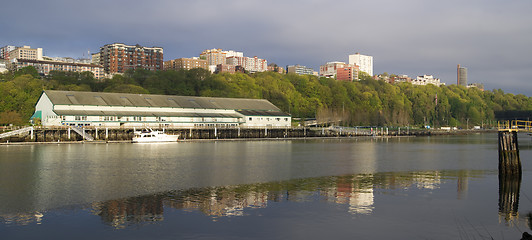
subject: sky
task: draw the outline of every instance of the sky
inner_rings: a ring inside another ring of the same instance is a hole
[[[358,53],[374,57],[374,73],[405,74],[411,77],[422,75],[432,75],[448,85],[456,83],[456,68],[458,64],[468,69],[468,83],[483,83],[486,90],[501,89],[506,93],[532,95],[532,0],[438,0],[373,0],[369,1],[351,0],[326,1],[322,0],[273,0],[267,1],[245,0],[94,0],[87,1],[68,0],[19,0],[2,2],[0,18],[0,45],[29,46],[43,48],[45,56],[82,58],[99,51],[100,46],[117,42],[132,45],[164,47],[164,60],[198,56],[205,49],[218,48],[243,52],[248,57],[257,56],[282,66],[299,64],[318,70],[320,65],[333,61],[348,62],[348,55]]]

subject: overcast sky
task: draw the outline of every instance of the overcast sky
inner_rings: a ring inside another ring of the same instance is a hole
[[[45,56],[54,56],[79,58],[98,51],[102,45],[118,42],[132,45],[155,46],[164,47],[164,60],[197,56],[205,49],[219,48],[244,52],[244,56],[257,56],[282,66],[300,64],[319,70],[320,65],[330,61],[348,61],[348,54],[358,53],[374,56],[374,74],[384,73],[406,74],[412,77],[426,74],[433,75],[447,84],[456,84],[456,68],[458,63],[468,68],[468,82],[483,83],[488,90],[501,88],[506,92],[532,96],[532,13],[532,1],[528,0],[460,0],[433,1],[429,0],[375,0],[367,1],[345,0],[330,1],[314,0],[274,0],[266,1],[244,0],[152,0],[148,1],[128,0],[18,0],[2,2],[0,18],[0,45],[43,47]]]

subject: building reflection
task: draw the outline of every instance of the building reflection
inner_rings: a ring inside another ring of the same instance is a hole
[[[245,216],[246,210],[257,208],[266,208],[270,202],[302,202],[320,200],[344,206],[347,212],[357,215],[367,215],[372,213],[374,209],[374,195],[376,189],[406,189],[411,188],[427,190],[433,190],[439,188],[442,180],[442,172],[432,172],[395,173],[367,174],[301,179],[279,182],[193,189],[122,199],[99,202],[92,205],[92,212],[96,215],[100,216],[102,221],[115,228],[124,228],[128,226],[160,221],[164,219],[163,215],[164,209],[175,209],[187,211],[198,211],[214,220],[223,217]]]
[[[217,187],[199,188],[166,192],[150,195],[95,202],[90,205],[92,213],[100,217],[101,221],[114,228],[123,228],[162,221],[164,220],[164,211],[170,209],[194,212],[199,212],[215,220],[221,217],[245,216],[247,211],[256,208],[265,208],[273,202],[303,202],[319,200],[336,204],[345,207],[345,211],[354,215],[371,215],[375,208],[375,193],[384,192],[388,189],[399,189],[403,190],[414,189],[430,191],[440,188],[443,179],[453,178],[458,180],[458,195],[467,188],[467,177],[485,174],[481,172],[469,172],[465,171],[455,172],[425,171],[421,172],[364,174],[300,179],[296,179],[287,181]],[[501,182],[500,199],[500,212],[506,216],[514,216],[517,212],[517,206],[520,181],[506,180]],[[33,223],[39,224],[44,216],[38,211],[25,214],[7,215],[0,215],[0,219],[3,223],[10,224],[25,225]]]

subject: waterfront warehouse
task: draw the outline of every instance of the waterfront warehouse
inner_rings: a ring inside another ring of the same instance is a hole
[[[46,127],[59,126],[86,126],[118,128],[149,127],[181,128],[196,127],[291,127],[291,116],[283,112],[269,101],[262,99],[223,98],[182,96],[138,94],[116,93],[64,91],[44,90],[41,95],[36,105],[36,109],[32,119],[41,119],[41,124]]]

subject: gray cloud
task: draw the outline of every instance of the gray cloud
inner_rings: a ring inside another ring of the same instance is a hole
[[[448,84],[456,82],[456,65],[461,64],[469,69],[469,81],[484,83],[487,89],[500,88],[507,92],[520,93],[532,96],[532,85],[528,83],[532,64],[531,55],[532,29],[529,25],[532,19],[527,11],[532,8],[532,2],[516,0],[504,1],[486,0],[461,1],[381,0],[369,1],[275,0],[271,1],[239,0],[226,1],[214,0],[179,1],[162,0],[148,1],[129,0],[107,1],[100,0],[82,1],[52,0],[47,1],[23,0],[3,3],[4,13],[0,18],[0,45],[30,45],[44,48],[47,55],[79,57],[88,50],[95,52],[104,44],[116,42],[164,47],[166,59],[196,56],[203,50],[209,48],[220,48],[241,51],[248,56],[258,56],[280,65],[299,64],[318,69],[320,64],[330,61],[347,61],[347,56],[356,52],[374,56],[376,74],[384,72],[411,75],[432,74]]]

